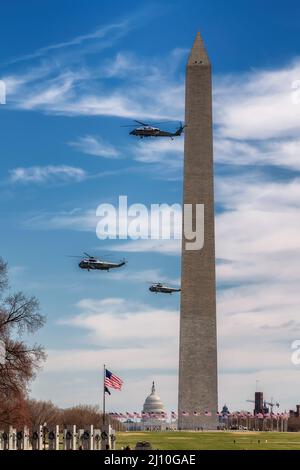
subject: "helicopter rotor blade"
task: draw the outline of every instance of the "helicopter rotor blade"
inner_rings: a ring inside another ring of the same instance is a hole
[[[144,126],[149,126],[149,124],[136,120],[133,121],[136,122]]]
[[[89,254],[85,252],[83,254],[89,258],[93,258],[94,257]]]
[[[173,123],[175,122],[170,120],[168,121],[154,122],[151,124],[157,125],[158,124],[162,124]]]
[[[100,252],[99,255],[97,255],[99,258],[103,260],[118,261],[118,259],[116,253],[112,252],[113,253],[107,252]]]

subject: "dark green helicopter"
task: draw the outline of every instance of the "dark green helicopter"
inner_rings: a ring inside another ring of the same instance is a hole
[[[137,123],[141,125],[141,127],[136,127],[134,126],[136,125],[122,126],[123,127],[135,127],[129,134],[132,135],[142,138],[151,137],[170,137],[172,140],[175,136],[176,137],[181,135],[185,127],[181,122],[180,125],[176,131],[174,132],[170,132],[162,130],[158,127],[155,127],[146,123],[140,121],[134,120]]]

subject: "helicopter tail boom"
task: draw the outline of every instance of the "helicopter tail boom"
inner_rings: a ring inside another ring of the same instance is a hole
[[[174,134],[174,136],[179,136],[181,135],[183,131],[186,126],[184,124],[183,126],[181,122],[180,125],[180,126]]]

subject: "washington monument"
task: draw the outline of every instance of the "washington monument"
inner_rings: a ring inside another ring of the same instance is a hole
[[[215,250],[214,217],[212,116],[212,98],[211,65],[201,36],[198,32],[188,60],[186,71],[185,119],[186,125],[184,147],[184,190],[183,203],[193,205],[193,222],[195,222],[195,204],[204,204],[204,244],[202,249],[196,251],[187,249],[184,236],[182,242],[181,304],[180,322],[179,383],[178,419],[178,428],[183,429],[194,429],[198,427],[215,428],[217,421],[217,355],[216,330]]]

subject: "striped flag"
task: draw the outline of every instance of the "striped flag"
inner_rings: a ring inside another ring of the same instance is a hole
[[[105,369],[105,375],[104,386],[107,387],[113,388],[119,390],[121,390],[123,384],[123,380],[118,377],[107,369]]]

